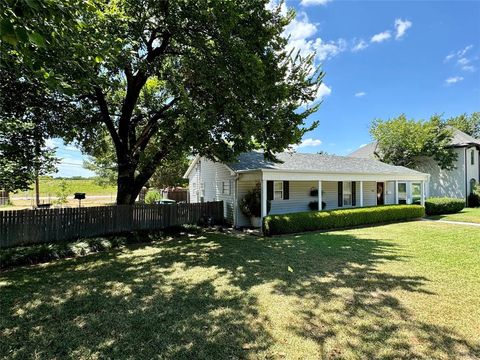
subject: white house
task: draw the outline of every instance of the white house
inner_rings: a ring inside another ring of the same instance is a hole
[[[453,128],[453,136],[450,145],[457,154],[457,158],[454,170],[442,170],[432,158],[422,158],[416,169],[423,172],[427,173],[431,176],[427,193],[427,197],[449,197],[466,199],[475,185],[480,182],[480,140],[476,139],[461,131]],[[373,142],[357,150],[348,156],[359,158],[367,158],[374,159],[377,151],[377,143]]]
[[[189,179],[189,202],[224,201],[225,218],[236,227],[250,226],[250,220],[243,215],[238,205],[247,192],[257,186],[261,186],[261,216],[267,215],[268,202],[270,202],[269,214],[278,214],[310,210],[309,203],[317,200],[319,204],[325,203],[325,209],[330,209],[372,206],[387,204],[424,203],[426,186],[430,175],[403,167],[389,165],[376,160],[316,154],[292,153],[282,153],[275,155],[280,162],[276,163],[265,160],[262,152],[249,152],[240,155],[237,162],[227,164],[216,162],[197,156],[192,162],[184,176]]]

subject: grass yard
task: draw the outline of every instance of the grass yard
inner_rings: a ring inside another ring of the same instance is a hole
[[[104,358],[127,359],[398,359],[479,359],[480,353],[480,228],[429,222],[411,222],[368,228],[263,239],[238,235],[216,234],[196,235],[94,255],[0,273],[0,326],[1,332],[0,357],[7,359],[89,359]]]
[[[440,215],[430,217],[433,219],[454,221],[465,222],[480,223],[480,208],[464,208],[461,212],[453,214]]]

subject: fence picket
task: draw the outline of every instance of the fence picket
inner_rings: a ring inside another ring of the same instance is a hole
[[[29,244],[60,242],[85,237],[98,236],[130,231],[143,230],[160,230],[172,226],[197,223],[202,220],[211,218],[217,223],[223,221],[223,201],[216,202],[180,204],[140,205],[126,205],[94,207],[0,211],[0,248]]]

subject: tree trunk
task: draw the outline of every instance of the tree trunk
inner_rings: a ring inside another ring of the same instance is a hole
[[[140,192],[144,184],[140,184],[138,180],[135,176],[136,165],[128,164],[130,165],[119,165],[118,169],[117,186],[117,199],[116,201],[117,205],[130,205],[134,204],[136,199]]]

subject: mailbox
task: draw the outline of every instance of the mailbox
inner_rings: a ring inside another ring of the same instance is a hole
[[[82,193],[78,192],[74,194],[74,199],[82,200],[85,199],[85,193]]]
[[[77,199],[79,202],[79,207],[81,207],[81,200],[85,199],[85,193],[82,193],[78,192],[74,194],[74,199]]]

